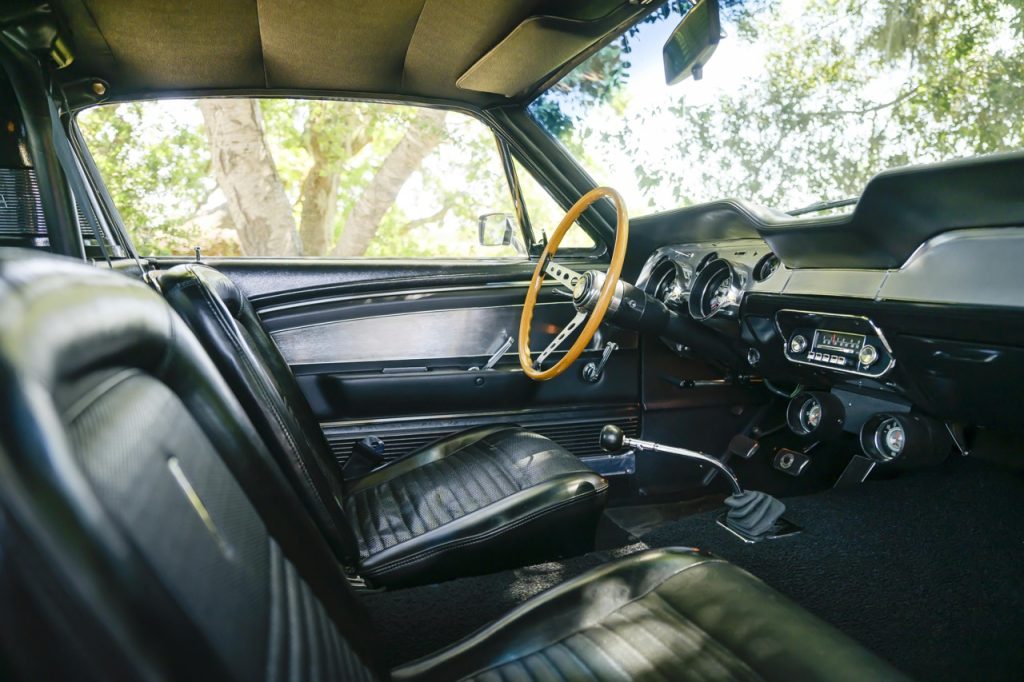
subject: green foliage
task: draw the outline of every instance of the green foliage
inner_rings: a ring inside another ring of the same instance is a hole
[[[266,99],[259,102],[262,133],[287,196],[292,203],[296,224],[301,221],[305,184],[311,173],[335,178],[333,201],[335,208],[328,246],[342,238],[346,222],[379,172],[386,158],[407,135],[430,136],[435,142],[419,167],[394,181],[402,183],[399,195],[380,223],[365,255],[383,257],[426,257],[515,256],[511,248],[479,246],[475,226],[480,213],[513,210],[508,186],[501,168],[493,134],[485,125],[465,115],[449,114],[440,125],[428,120],[417,107],[367,103],[293,99]],[[143,102],[96,107],[79,116],[79,123],[102,176],[138,250],[145,255],[186,254],[199,244],[207,255],[240,255],[241,247],[210,166],[210,143],[194,100],[166,102]]]
[[[722,11],[734,30],[723,40],[763,46],[763,66],[753,63],[739,85],[708,103],[692,95],[693,81],[683,83],[656,106],[638,110],[623,105],[624,91],[610,92],[581,106],[582,95],[548,97],[530,111],[572,149],[587,149],[599,178],[634,179],[649,208],[664,208],[733,195],[786,209],[820,199],[859,194],[872,175],[887,168],[1024,147],[1024,8],[1022,0],[904,1],[807,0],[797,13],[791,3],[727,4]],[[613,46],[594,56],[600,68],[616,70],[601,60],[614,58],[620,49]],[[590,123],[625,111],[629,112],[615,123],[593,131]],[[662,130],[657,149],[641,133],[652,128]],[[562,112],[570,122],[551,127],[552,108]],[[628,83],[629,73],[615,75],[619,83]]]
[[[181,110],[175,115],[160,115],[145,103],[141,102],[93,108],[84,113],[78,120],[91,152],[134,243],[141,253],[149,255],[165,255],[185,253],[200,240],[199,227],[187,223],[199,210],[214,189],[209,173],[209,157],[200,118],[193,104],[177,103]],[[187,115],[190,107],[195,116]]]

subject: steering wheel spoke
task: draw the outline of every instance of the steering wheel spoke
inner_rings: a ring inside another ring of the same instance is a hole
[[[520,320],[518,340],[518,355],[521,367],[526,376],[537,381],[549,380],[565,372],[582,354],[598,329],[610,305],[623,267],[628,239],[628,217],[621,196],[610,187],[596,187],[581,197],[566,214],[548,241],[534,270],[529,283]],[[549,277],[560,285],[573,290],[583,275],[552,261],[563,238],[588,207],[603,197],[610,199],[616,208],[615,240],[596,300],[583,311],[579,311],[535,359],[529,347],[532,316],[545,279]],[[540,369],[543,363],[572,335],[578,331],[572,343],[550,368]]]
[[[544,273],[571,290],[582,275],[555,262],[550,257],[544,267]]]
[[[587,316],[587,312],[578,312],[540,354],[534,362],[535,367],[540,368],[545,360],[554,352],[558,349],[563,342],[583,323]]]

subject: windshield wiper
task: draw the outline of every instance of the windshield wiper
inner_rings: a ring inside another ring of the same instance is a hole
[[[829,201],[821,201],[813,203],[804,207],[788,211],[787,214],[793,216],[819,212],[827,210],[856,204],[860,197],[850,197],[842,199]]]

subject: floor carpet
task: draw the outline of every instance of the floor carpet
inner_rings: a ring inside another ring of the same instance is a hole
[[[713,523],[717,512],[704,512],[669,521],[641,535],[642,542],[547,564],[417,588],[366,595],[365,600],[380,631],[386,636],[391,666],[430,653],[496,619],[526,599],[605,562],[652,546],[697,546],[731,560],[851,636],[913,677],[929,680],[978,679],[1021,679],[1024,655],[1024,477],[984,463],[959,458],[938,470],[909,474],[889,481],[874,481],[852,488],[786,499],[788,518],[805,529],[799,536],[747,546]],[[683,508],[627,514],[628,530],[641,534],[653,519],[691,511]]]
[[[714,524],[715,512],[697,515],[662,526],[641,537],[649,546],[697,545],[741,566],[857,640],[910,675],[923,680],[1020,680],[1024,669],[1024,484],[1022,476],[983,463],[957,458],[942,469],[815,495],[785,499],[788,519],[805,528],[801,535],[747,546]]]

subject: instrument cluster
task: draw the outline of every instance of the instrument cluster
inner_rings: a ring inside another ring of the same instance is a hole
[[[695,320],[704,321],[714,318],[737,318],[742,297],[751,287],[775,277],[781,268],[780,261],[761,240],[737,240],[724,243],[672,246],[658,249],[646,263],[636,285],[680,314],[687,314]]]

